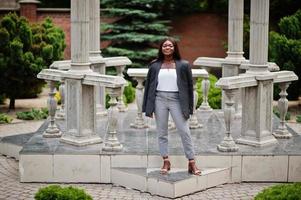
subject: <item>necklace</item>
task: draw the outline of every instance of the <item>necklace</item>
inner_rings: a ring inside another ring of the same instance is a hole
[[[162,64],[162,68],[165,69],[169,69],[167,70],[171,69],[174,69],[175,68],[175,64],[174,60],[164,60]]]

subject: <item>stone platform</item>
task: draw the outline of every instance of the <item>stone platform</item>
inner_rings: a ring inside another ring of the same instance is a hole
[[[48,120],[34,133],[5,137],[1,139],[0,148],[0,153],[14,157],[20,160],[19,164],[20,182],[71,182],[94,183],[114,183],[135,188],[133,182],[141,180],[145,180],[146,185],[144,190],[154,194],[163,195],[157,190],[151,188],[150,170],[161,168],[162,160],[159,154],[154,120],[147,118],[148,129],[134,129],[129,126],[136,118],[136,110],[130,110],[125,113],[119,113],[118,137],[124,148],[122,152],[115,153],[105,152],[101,150],[103,143],[82,147],[78,147],[63,143],[59,139],[51,138],[43,138],[42,134],[48,124]],[[217,145],[222,141],[225,131],[222,112],[218,109],[211,112],[197,113],[197,118],[204,126],[199,129],[192,129],[191,133],[195,148],[197,165],[205,175],[207,169],[213,169],[211,181],[224,180],[213,185],[205,184],[198,180],[193,187],[195,191],[185,190],[187,194],[224,183],[245,182],[292,182],[301,181],[301,173],[299,169],[301,165],[301,136],[289,128],[294,137],[290,139],[278,140],[278,144],[261,148],[239,145],[239,151],[234,153],[222,153],[217,151]],[[175,129],[169,132],[169,151],[173,172],[182,172],[187,174],[187,160],[183,155],[182,144]],[[185,195],[177,185],[183,181],[194,182],[196,178],[188,177],[181,181],[170,182],[165,186],[173,189],[164,196],[171,197]],[[128,178],[128,186],[116,179],[116,174],[124,173],[125,169],[130,171],[134,178]],[[106,139],[106,117],[97,121],[98,130],[101,137]],[[236,119],[233,124],[232,133],[234,139],[238,138],[241,124],[240,119]],[[57,121],[58,126],[64,131],[64,121]],[[180,173],[170,173],[172,179],[176,180]],[[274,129],[279,124],[278,118],[274,118],[273,123]],[[227,170],[227,175],[217,175],[221,169]],[[156,181],[164,185],[165,181],[157,177]],[[144,175],[139,174],[140,170],[144,171]]]
[[[156,195],[172,198],[174,198],[193,193],[199,191],[207,189],[215,186],[229,182],[229,178],[230,168],[224,168],[202,169],[202,176],[194,176],[187,173],[187,170],[179,169],[173,169],[166,175],[160,174],[160,169],[156,168],[152,169],[142,168],[113,168],[111,172],[112,174],[112,183],[119,185],[136,189]]]

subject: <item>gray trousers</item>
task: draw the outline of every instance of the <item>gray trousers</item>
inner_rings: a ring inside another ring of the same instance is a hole
[[[159,148],[161,156],[168,156],[168,118],[170,113],[173,120],[174,121],[182,142],[186,158],[189,159],[194,159],[194,155],[195,155],[192,143],[189,126],[188,121],[184,117],[182,113],[179,101],[179,92],[166,92],[156,91],[155,110],[155,114],[158,137]]]

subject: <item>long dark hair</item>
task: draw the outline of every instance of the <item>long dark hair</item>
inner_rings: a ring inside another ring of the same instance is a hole
[[[166,41],[170,41],[173,45],[174,46],[173,59],[176,60],[181,60],[181,58],[178,46],[176,40],[172,38],[168,37],[166,38],[162,41],[161,42],[159,46],[157,60],[162,61],[164,60],[164,55],[162,51],[162,47],[163,45]]]

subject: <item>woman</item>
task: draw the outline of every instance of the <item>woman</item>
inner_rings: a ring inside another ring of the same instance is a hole
[[[163,166],[161,169],[161,174],[167,174],[171,166],[168,156],[168,118],[170,113],[174,121],[181,138],[184,149],[185,155],[188,160],[188,172],[195,175],[200,175],[201,171],[196,167],[194,151],[191,138],[188,121],[189,117],[193,112],[193,86],[191,69],[188,62],[180,59],[181,58],[176,41],[171,38],[167,38],[161,42],[158,52],[158,56],[157,59],[150,63],[145,88],[142,112],[145,112],[146,116],[151,117],[155,114],[157,131],[158,133],[158,140],[160,153],[163,158]]]

